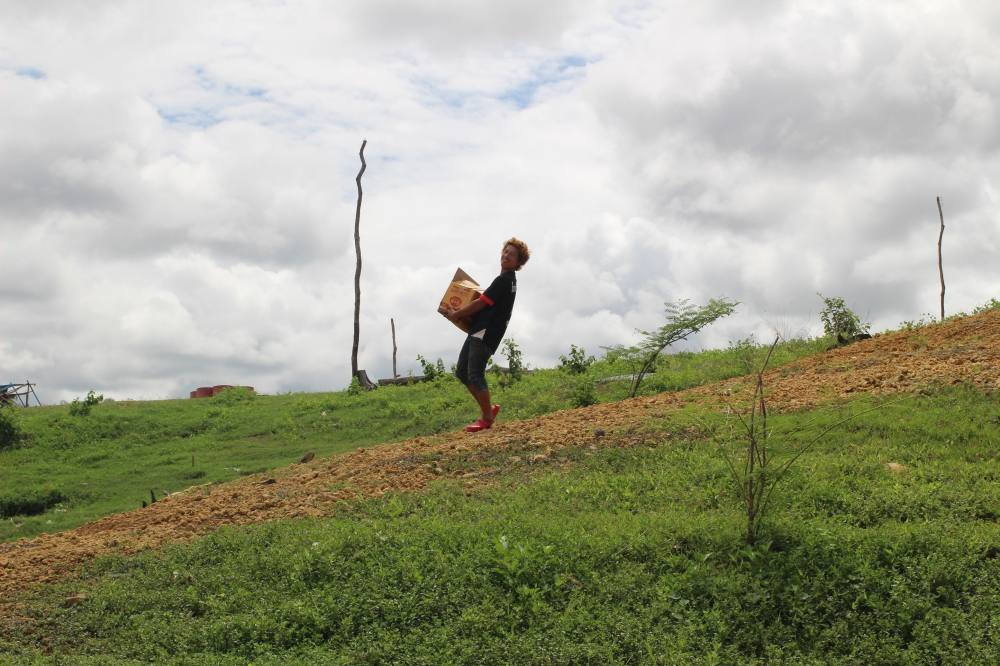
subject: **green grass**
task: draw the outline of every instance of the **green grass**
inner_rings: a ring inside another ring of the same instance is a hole
[[[352,503],[329,519],[273,523],[221,531],[193,543],[129,558],[105,558],[93,565],[83,579],[49,589],[30,610],[43,625],[37,635],[0,630],[0,649],[27,662],[41,661],[40,644],[75,663],[365,664],[640,664],[644,663],[973,664],[1000,662],[1000,398],[962,387],[934,391],[880,407],[834,430],[799,460],[780,487],[757,548],[742,545],[742,509],[716,445],[697,436],[705,421],[723,417],[686,411],[639,434],[647,445],[601,451],[571,450],[558,454],[577,463],[567,472],[527,473],[537,467],[512,465],[498,488],[466,495],[456,482],[442,481],[427,492]],[[877,404],[861,398],[850,404],[772,418],[774,455],[786,455],[797,445],[786,434],[809,422],[813,431]],[[81,591],[89,596],[83,604],[63,609],[61,598]],[[888,461],[906,466],[899,474],[886,469]]]
[[[14,450],[0,450],[0,507],[5,507],[0,526],[0,542],[65,530],[106,515],[138,508],[145,501],[198,484],[217,483],[297,462],[308,450],[322,456],[376,444],[456,430],[476,416],[472,398],[451,376],[425,384],[385,387],[369,394],[351,395],[346,392],[253,397],[235,390],[210,399],[145,402],[106,402],[94,406],[88,415],[72,415],[68,406],[21,409],[18,418],[29,440]],[[627,380],[595,385],[595,379],[629,372],[627,367],[600,361],[582,375],[569,378],[557,369],[532,372],[509,388],[501,388],[493,375],[494,398],[503,405],[503,419],[522,419],[574,406],[579,388],[587,385],[599,403],[624,398],[628,388]],[[750,349],[733,347],[727,350],[663,356],[658,372],[645,379],[642,394],[684,388],[743,374]],[[826,340],[787,342],[778,348],[775,365],[823,350]],[[57,498],[41,514],[36,511],[38,500]]]

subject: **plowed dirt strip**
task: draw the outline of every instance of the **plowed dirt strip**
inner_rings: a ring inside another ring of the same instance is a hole
[[[131,553],[197,537],[225,525],[239,525],[274,519],[326,515],[340,500],[378,496],[390,491],[417,491],[441,476],[465,477],[468,484],[478,484],[475,467],[487,465],[491,455],[590,445],[616,438],[595,439],[598,429],[610,433],[637,427],[693,401],[715,404],[746,392],[748,381],[736,379],[691,390],[560,412],[520,422],[499,423],[494,429],[473,435],[459,433],[388,444],[218,486],[194,487],[139,510],[111,516],[66,532],[0,544],[0,619],[15,612],[14,595],[34,584],[53,581],[65,577],[96,556],[114,553]],[[949,384],[967,382],[988,390],[1000,390],[1000,310],[934,327],[883,335],[767,372],[771,409],[798,410],[861,393],[889,394],[915,391],[935,382]],[[463,461],[461,471],[448,472],[448,461]]]

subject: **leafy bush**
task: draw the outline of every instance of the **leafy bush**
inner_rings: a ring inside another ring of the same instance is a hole
[[[426,379],[431,380],[444,375],[446,372],[444,361],[439,357],[435,363],[431,363],[421,355],[418,354],[416,357],[422,368],[423,373]]]
[[[910,331],[925,327],[932,324],[937,323],[937,318],[933,315],[929,313],[924,313],[921,317],[915,320],[905,320],[900,323],[899,327],[901,330]]]
[[[825,297],[821,294],[818,294],[824,302],[825,307],[820,313],[825,335],[833,337],[839,336],[854,337],[863,334],[867,334],[870,328],[870,324],[861,322],[860,317],[847,307],[843,298],[835,297]]]
[[[17,496],[9,495],[0,495],[0,519],[5,519],[17,516],[29,516],[41,514],[56,505],[68,499],[61,491],[54,489],[36,489]]]
[[[992,298],[982,305],[977,307],[972,311],[974,315],[989,311],[994,310],[1000,309],[1000,301],[996,298]]]
[[[748,374],[754,373],[757,365],[757,357],[760,349],[753,334],[749,336],[729,343],[728,350],[730,353],[734,354],[741,368]]]
[[[351,396],[356,396],[365,393],[357,377],[355,376],[351,378],[351,382],[347,390],[347,394]]]
[[[104,398],[103,394],[98,395],[92,390],[90,390],[82,403],[79,398],[75,398],[70,405],[69,410],[70,414],[74,416],[88,416],[94,406],[103,402]]]
[[[519,347],[513,338],[509,338],[503,341],[501,354],[508,360],[508,373],[499,377],[501,386],[509,386],[522,379],[525,368],[523,361],[523,356]]]
[[[566,371],[572,374],[582,374],[597,360],[592,356],[587,356],[584,348],[579,348],[571,344],[571,348],[568,356],[559,355],[559,369]]]
[[[0,451],[7,449],[18,448],[24,437],[14,406],[0,407]]]
[[[256,394],[252,389],[234,386],[222,390],[211,398],[213,404],[231,405],[236,403],[252,401],[256,398]]]
[[[919,319],[902,321],[899,326],[900,330],[910,331],[934,324],[940,323],[938,317],[930,313],[923,313]],[[1000,309],[1000,301],[996,298],[992,298],[974,309],[970,315],[976,315],[995,310]],[[944,321],[951,321],[965,317],[970,316],[969,312],[960,311],[946,317]]]
[[[574,384],[570,400],[573,407],[583,407],[592,405],[597,403],[597,398],[595,392],[595,386],[593,380],[581,379]]]

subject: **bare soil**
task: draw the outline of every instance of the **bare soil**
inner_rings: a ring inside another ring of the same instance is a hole
[[[321,459],[222,485],[196,486],[169,496],[146,508],[107,517],[69,531],[0,544],[0,620],[18,618],[16,598],[36,585],[68,578],[94,557],[109,554],[128,554],[198,537],[226,525],[239,525],[277,519],[329,515],[339,502],[397,491],[420,491],[439,478],[456,478],[470,488],[489,483],[498,466],[542,462],[568,447],[626,446],[638,439],[629,437],[654,419],[662,419],[692,401],[715,406],[739,401],[750,386],[746,377],[688,390],[559,412],[519,422],[498,422],[494,429],[474,434],[458,433],[408,440]],[[937,325],[882,335],[768,371],[766,379],[771,410],[797,410],[834,402],[860,394],[890,394],[915,392],[934,384],[968,383],[988,391],[1000,391],[1000,310]]]

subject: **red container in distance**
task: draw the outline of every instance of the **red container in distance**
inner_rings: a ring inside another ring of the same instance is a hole
[[[216,386],[204,387],[200,387],[195,390],[190,392],[190,398],[204,398],[211,397],[231,388],[240,388],[245,389],[254,394],[255,390],[253,386],[241,386],[235,387],[232,385],[214,385]]]

